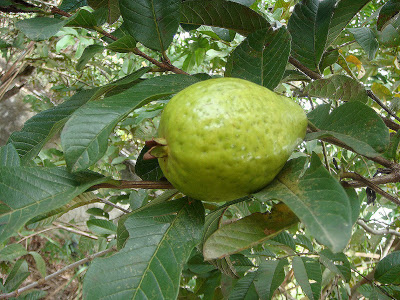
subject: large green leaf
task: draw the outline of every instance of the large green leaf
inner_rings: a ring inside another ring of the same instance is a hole
[[[63,168],[16,167],[0,167],[0,207],[2,208],[0,212],[0,243],[17,232],[27,221],[36,216],[50,211],[64,205],[93,185],[106,181],[106,178],[96,173],[86,172],[73,175],[69,173]]]
[[[337,254],[332,253],[329,249],[324,249],[319,253],[320,255],[320,260],[322,264],[323,264],[333,272],[336,274],[342,276],[348,283],[351,279],[351,266],[349,261],[344,253],[335,253]]]
[[[126,0],[119,0],[121,12],[121,14],[124,20],[125,26],[128,31],[134,38],[145,46],[152,49],[160,51],[165,51],[173,40],[179,26],[180,10],[180,6],[181,0],[140,0],[136,1]]]
[[[361,10],[363,6],[371,0],[342,0],[338,2],[331,20],[326,46],[331,45],[334,41],[340,34],[342,31],[356,14]]]
[[[363,28],[350,28],[348,29],[353,35],[358,44],[362,47],[367,54],[369,60],[373,60],[377,51],[379,47],[379,44],[376,38],[374,31],[370,28],[366,27],[361,27]]]
[[[327,46],[327,39],[330,23],[334,10],[336,0],[304,0],[298,3],[297,3],[288,22],[288,29],[292,38],[292,56],[305,66],[314,71],[319,71],[319,65],[323,54]]]
[[[55,18],[39,17],[35,17],[37,18],[32,18],[19,21],[16,23],[16,27],[20,30],[30,39],[36,41],[46,40],[55,35],[67,22],[66,20]]]
[[[108,138],[117,123],[129,114],[132,110],[140,107],[154,99],[173,94],[198,81],[196,78],[184,75],[176,74],[161,76],[146,80],[125,91],[113,96],[107,97],[101,100],[89,102],[74,113],[65,125],[61,135],[61,140],[68,168],[75,172],[85,169],[97,162],[105,153],[108,145]]]
[[[1,147],[0,148],[0,166],[20,166],[20,158],[17,151],[14,146],[14,145],[10,143]]]
[[[313,97],[326,98],[332,100],[354,101],[356,100],[361,102],[366,103],[368,99],[367,93],[363,85],[356,80],[350,77],[343,75],[334,75],[326,79],[319,79],[312,82],[306,86],[305,91],[309,96]]]
[[[275,236],[285,229],[298,222],[298,220],[294,213],[283,203],[274,206],[270,213],[254,213],[235,222],[223,226],[214,232],[206,241],[203,248],[203,254],[205,259],[208,260],[225,257],[226,256],[243,250],[260,243]]]
[[[288,264],[287,259],[279,259],[277,260],[265,260],[261,262],[259,267],[257,271],[257,275],[255,278],[254,283],[255,287],[260,299],[265,300],[270,300],[272,297],[276,289],[281,285],[285,278],[284,266]]]
[[[200,201],[189,201],[186,197],[176,200],[155,205],[131,214],[125,219],[124,226],[129,234],[124,246],[119,252],[107,258],[94,260],[85,276],[83,291],[83,299],[99,299],[103,298],[122,299],[176,299],[179,289],[181,272],[193,249],[200,242],[202,228],[204,220],[204,209]]]
[[[322,273],[320,264],[316,261],[312,259],[306,257],[302,257],[294,256],[292,263],[293,267],[294,275],[297,281],[300,285],[303,291],[307,296],[311,300],[316,300],[320,299],[321,286],[322,278]]]
[[[388,23],[391,19],[397,15],[400,9],[400,2],[397,0],[389,0],[382,6],[379,12],[379,16],[377,22],[377,28],[379,31],[383,29]]]
[[[57,106],[39,113],[27,121],[21,131],[12,133],[8,141],[10,143],[14,145],[19,154],[23,163],[28,162],[36,156],[45,144],[48,141],[59,131],[73,112],[92,98],[92,96],[96,93],[97,88],[89,90],[85,90],[77,93],[68,100]]]
[[[243,35],[246,35],[259,29],[263,29],[271,27],[265,18],[256,12],[246,6],[231,1],[219,0],[195,0],[191,1],[186,1],[181,4],[181,23],[195,25],[206,25],[224,28],[233,30]]]
[[[120,13],[119,5],[118,1],[112,0],[88,0],[88,5],[95,9],[103,8],[103,7],[107,9],[108,15],[108,23],[112,24],[113,23],[119,19]]]
[[[400,251],[396,251],[389,254],[385,257],[377,264],[376,269],[374,276],[376,280],[384,284],[400,284]]]
[[[256,299],[259,297],[255,288],[254,281],[258,273],[254,272],[249,272],[243,277],[237,281],[230,294],[228,300],[241,300],[246,299],[244,300]]]
[[[250,34],[230,55],[227,62],[225,76],[230,76],[245,79],[264,86],[272,90],[278,85],[284,74],[290,53],[290,35],[284,26],[279,29],[274,31],[272,28],[262,29]]]
[[[335,137],[358,153],[364,155],[371,157],[379,156],[379,152],[383,152],[388,147],[390,140],[389,131],[385,124],[373,109],[366,105],[358,101],[354,101],[343,104],[329,113],[330,105],[321,105],[308,114],[308,119],[321,130],[306,135],[306,140],[310,140],[318,138],[329,137]]]
[[[289,161],[271,184],[261,191],[255,194],[258,199],[265,201],[276,199],[280,200],[288,206],[306,226],[312,236],[321,243],[329,247],[334,252],[338,252],[344,249],[350,239],[352,228],[352,210],[349,199],[346,192],[340,184],[323,166],[317,155],[313,154],[310,165],[307,169],[307,158],[302,157],[295,159]]]

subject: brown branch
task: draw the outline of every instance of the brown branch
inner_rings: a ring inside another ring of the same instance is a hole
[[[372,91],[373,90],[367,90],[367,93],[369,97],[373,100],[387,112],[387,113],[398,121],[400,121],[400,118],[385,105]]]
[[[352,179],[356,181],[361,182],[372,189],[372,190],[386,198],[395,204],[400,206],[400,200],[386,192],[379,187],[368,179],[355,172],[343,172],[341,175],[341,179],[348,178]],[[345,185],[346,185],[347,182],[341,182]]]
[[[119,189],[136,189],[134,188],[143,189],[174,189],[174,188],[170,182],[166,181],[131,181],[121,180],[117,181],[116,179],[115,183],[104,183],[92,186],[91,190],[92,189],[108,188]]]
[[[314,80],[318,79],[322,79],[323,77],[319,74],[311,70],[303,65],[297,60],[291,56],[289,58],[289,62],[298,69],[302,72],[309,77]]]
[[[78,266],[86,263],[92,260],[97,257],[102,256],[110,252],[115,251],[116,251],[116,247],[112,247],[103,251],[90,255],[87,257],[74,263],[67,266],[51,274],[40,280],[26,286],[10,293],[0,294],[0,299],[5,299],[18,296],[20,294],[28,290],[30,290],[38,286],[51,279],[56,277],[65,272]]]

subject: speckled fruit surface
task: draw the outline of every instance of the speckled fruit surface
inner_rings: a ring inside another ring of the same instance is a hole
[[[271,182],[281,169],[295,148],[304,138],[307,125],[307,118],[302,108],[291,99],[281,96],[263,87],[248,81],[232,78],[220,78],[203,81],[192,85],[175,95],[168,103],[162,113],[157,136],[167,142],[164,150],[166,156],[158,158],[160,166],[166,178],[181,192],[195,199],[217,202],[232,200],[259,190]]]

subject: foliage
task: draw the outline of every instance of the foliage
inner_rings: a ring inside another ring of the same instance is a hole
[[[400,179],[399,150],[400,68],[399,57],[400,17],[398,1],[338,0],[267,1],[223,0],[155,0],[129,1],[65,0],[56,7],[40,1],[0,1],[0,10],[5,18],[0,45],[1,55],[9,69],[2,73],[0,94],[5,100],[7,88],[26,63],[35,70],[29,81],[30,92],[25,98],[36,114],[0,148],[0,298],[39,299],[47,295],[38,285],[59,273],[49,274],[49,265],[61,260],[75,268],[71,280],[79,277],[80,283],[73,297],[127,299],[280,299],[287,298],[332,299],[398,299],[400,294],[400,235],[399,231],[400,201],[397,197]],[[185,197],[166,182],[156,161],[144,161],[143,157],[156,130],[162,108],[174,94],[196,82],[220,76],[243,78],[291,97],[308,112],[308,135],[272,183],[259,192],[223,204],[205,203]],[[74,219],[66,221],[62,217],[80,207],[94,203],[98,206],[86,209],[84,227],[78,227]],[[40,249],[31,248],[38,237],[48,241]],[[72,232],[69,237],[55,238],[56,230]],[[42,280],[27,286],[36,273]]]

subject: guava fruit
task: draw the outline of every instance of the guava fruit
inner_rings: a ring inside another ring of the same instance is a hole
[[[259,85],[245,80],[232,78],[219,78],[202,81],[192,85],[178,93],[168,102],[161,115],[157,138],[153,140],[153,146],[149,151],[150,156],[157,157],[164,175],[175,188],[190,197],[204,201],[218,202],[232,200],[260,190],[273,180],[282,168],[295,148],[304,138],[307,125],[307,118],[302,108],[289,98],[277,94]]]

